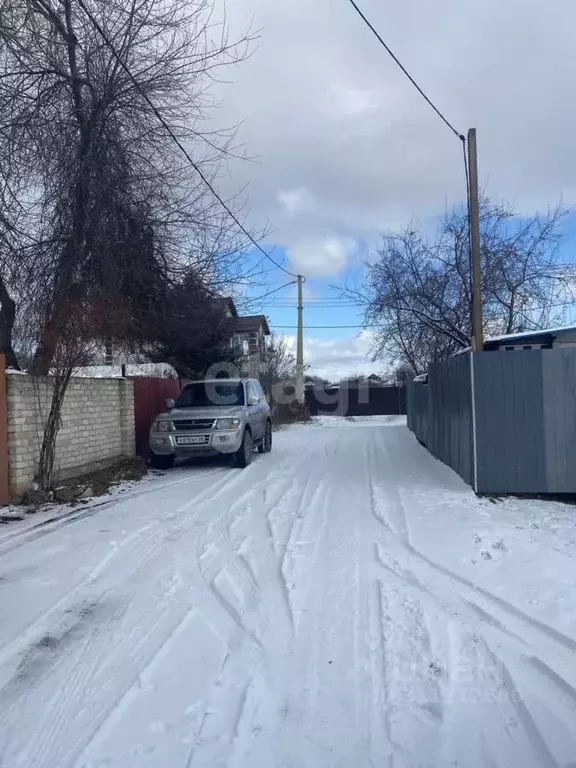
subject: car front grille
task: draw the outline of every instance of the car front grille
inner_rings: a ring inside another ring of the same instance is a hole
[[[214,419],[196,419],[192,420],[174,420],[174,426],[177,431],[210,431],[212,428],[214,423]]]

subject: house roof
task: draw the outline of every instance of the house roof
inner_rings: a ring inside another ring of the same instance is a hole
[[[499,336],[486,339],[484,343],[484,350],[490,350],[508,344],[512,345],[517,342],[526,344],[533,343],[544,344],[553,343],[556,338],[576,333],[576,326],[572,325],[558,328],[537,330]]]
[[[230,313],[233,318],[238,318],[238,313],[234,301],[231,297],[217,297],[212,301],[219,307],[224,311],[228,309]]]
[[[235,326],[235,330],[237,333],[256,332],[263,330],[266,336],[270,336],[271,334],[267,319],[265,315],[256,315],[254,316],[249,316],[237,317]]]
[[[576,326],[572,325],[557,328],[536,330],[492,337],[485,338],[484,343],[484,350],[489,351],[494,350],[506,345],[523,344],[542,344],[540,345],[552,344],[556,339],[576,333]],[[471,352],[471,347],[467,347],[459,350],[453,354],[453,357]]]

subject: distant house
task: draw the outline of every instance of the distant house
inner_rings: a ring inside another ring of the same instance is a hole
[[[234,342],[240,345],[242,352],[242,374],[257,378],[267,373],[266,340],[271,334],[267,319],[263,314],[251,316],[237,317],[235,323]]]
[[[484,346],[484,351],[511,351],[537,349],[544,349],[576,347],[576,325],[555,329],[547,329],[506,335],[485,339]]]
[[[241,374],[257,378],[267,373],[266,340],[271,334],[266,315],[240,316],[235,305],[234,300],[230,297],[219,297],[215,300],[232,321],[233,335],[231,341],[241,352]]]
[[[238,318],[238,313],[234,301],[231,297],[218,297],[213,299],[214,305],[222,310],[228,318]]]
[[[257,378],[267,373],[267,365],[266,340],[271,334],[267,319],[265,315],[239,316],[234,300],[230,297],[218,297],[213,299],[215,305],[223,310],[230,323],[232,334],[229,342],[240,352],[240,371],[241,375]],[[95,357],[94,362],[103,364],[94,366],[95,376],[120,376],[121,364],[128,364],[132,369],[128,375],[156,375],[156,373],[141,373],[141,371],[161,371],[157,375],[163,377],[171,377],[173,369],[169,366],[167,371],[149,363],[150,351],[143,345],[120,343],[109,341]],[[149,342],[147,346],[153,346]]]

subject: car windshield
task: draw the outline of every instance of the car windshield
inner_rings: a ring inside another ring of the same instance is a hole
[[[181,393],[176,403],[176,408],[187,408],[219,406],[235,406],[244,404],[244,390],[241,382],[231,382],[227,383],[213,382],[196,382],[185,387]]]

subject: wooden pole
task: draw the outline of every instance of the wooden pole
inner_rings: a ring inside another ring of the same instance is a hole
[[[481,278],[480,224],[479,211],[478,169],[477,152],[476,129],[472,128],[468,132],[468,148],[469,182],[470,186],[469,193],[472,261],[472,282],[473,286],[472,299],[472,350],[478,352],[483,350],[483,324]]]
[[[298,292],[298,319],[297,342],[296,365],[296,395],[298,402],[304,403],[304,371],[303,348],[303,278],[299,274],[297,278]]]
[[[8,420],[7,397],[6,374],[6,354],[0,353],[0,505],[4,506],[10,504],[9,471],[8,446]]]

